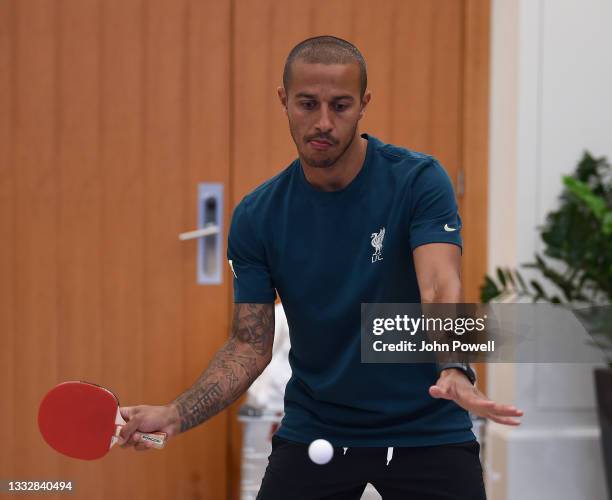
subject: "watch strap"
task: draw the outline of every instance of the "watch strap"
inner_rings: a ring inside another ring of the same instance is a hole
[[[464,373],[474,386],[476,382],[476,373],[473,369],[468,363],[454,362],[447,363],[440,363],[438,366],[438,374],[447,369],[453,368],[458,369]]]

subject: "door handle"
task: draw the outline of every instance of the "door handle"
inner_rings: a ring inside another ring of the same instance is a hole
[[[196,268],[196,274],[197,284],[222,284],[222,252],[223,216],[223,185],[219,183],[200,183],[198,187],[198,205],[197,209],[198,229],[180,233],[178,236],[181,241],[198,240]]]
[[[211,223],[205,227],[191,231],[185,232],[179,234],[179,239],[184,241],[186,240],[195,239],[219,233],[219,228],[215,225]]]

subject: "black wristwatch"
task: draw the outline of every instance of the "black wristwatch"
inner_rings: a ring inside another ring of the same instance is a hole
[[[444,370],[452,368],[458,369],[464,373],[472,384],[475,385],[476,381],[476,373],[468,363],[463,363],[457,362],[455,363],[441,363],[438,368],[438,372],[439,374]]]

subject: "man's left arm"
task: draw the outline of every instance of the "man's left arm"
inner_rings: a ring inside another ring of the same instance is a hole
[[[463,302],[463,296],[460,278],[460,270],[461,248],[453,243],[430,243],[418,246],[413,251],[413,257],[422,303],[459,303]],[[522,411],[513,406],[500,404],[490,400],[473,384],[462,370],[454,368],[442,369],[435,385],[430,387],[429,392],[432,397],[451,400],[470,412],[501,424],[517,426],[521,423],[518,417],[524,415]]]

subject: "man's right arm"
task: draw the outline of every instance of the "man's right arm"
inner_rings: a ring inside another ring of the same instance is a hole
[[[207,368],[192,386],[167,406],[138,406],[121,408],[121,413],[128,422],[123,428],[121,432],[125,447],[134,445],[139,450],[148,449],[147,445],[138,442],[134,434],[136,430],[147,432],[161,431],[167,433],[169,437],[176,435],[204,422],[230,405],[241,396],[262,372],[271,360],[274,334],[274,304],[239,303],[234,305],[233,321],[230,337],[214,356]]]
[[[198,379],[192,387],[175,399],[171,405],[177,409],[181,433],[207,420],[230,405],[241,396],[262,372],[271,360],[274,332],[274,304],[235,304],[234,309],[232,330],[230,338],[216,354],[205,371]]]

